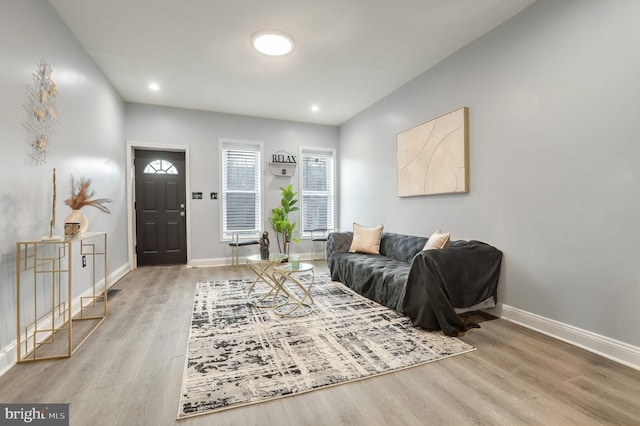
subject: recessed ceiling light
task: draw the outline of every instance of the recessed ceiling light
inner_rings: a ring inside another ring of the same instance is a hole
[[[311,106],[311,111],[314,112],[318,112],[320,108],[319,107],[318,105],[315,105]]]
[[[154,91],[158,91],[160,88],[158,84],[156,83],[150,83],[148,86],[149,90]]]
[[[259,52],[269,56],[283,56],[291,53],[295,47],[295,43],[292,37],[285,33],[280,31],[268,30],[260,31],[252,35],[251,40],[252,46]]]

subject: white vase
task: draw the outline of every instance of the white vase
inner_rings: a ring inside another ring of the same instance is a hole
[[[72,210],[72,212],[65,218],[64,223],[80,223],[80,233],[82,234],[86,232],[88,228],[88,219],[83,214],[80,210]]]

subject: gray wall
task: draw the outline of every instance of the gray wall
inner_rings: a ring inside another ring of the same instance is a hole
[[[281,197],[279,187],[293,183],[295,189],[299,190],[299,169],[293,177],[274,177],[266,165],[275,151],[286,151],[298,156],[299,147],[315,147],[336,148],[338,141],[338,127],[316,125],[251,117],[127,103],[125,109],[126,113],[125,138],[128,142],[147,143],[159,145],[189,145],[191,191],[203,192],[204,200],[191,200],[191,259],[196,264],[219,264],[231,257],[228,242],[220,242],[220,200],[209,200],[209,192],[221,192],[219,146],[219,138],[264,142],[264,156],[263,183],[265,190],[263,201],[263,229],[273,231],[267,220],[273,207],[279,206]],[[304,241],[301,245],[294,244],[291,248],[292,253],[307,253],[311,251],[310,242]],[[272,251],[275,247],[275,239],[271,238]],[[292,218],[297,221],[297,213]]]
[[[640,24],[640,2],[633,0],[585,0],[541,1],[485,36],[466,47],[343,125],[340,136],[340,222],[346,228],[354,221],[367,225],[385,224],[387,230],[428,236],[435,230],[452,231],[452,239],[478,239],[493,244],[505,252],[499,294],[506,305],[637,346],[640,338],[634,327],[640,323],[640,222],[640,156],[638,108],[640,101]],[[395,134],[462,106],[470,107],[470,194],[397,199],[395,189]]]
[[[57,234],[63,234],[63,220],[70,210],[63,202],[70,194],[71,176],[91,178],[98,197],[112,198],[110,216],[92,208],[82,209],[90,222],[90,230],[100,230],[109,232],[109,273],[126,264],[126,204],[122,195],[125,187],[124,176],[125,151],[123,146],[124,104],[119,96],[45,0],[0,1],[0,119],[0,143],[3,165],[0,169],[0,197],[2,208],[0,212],[0,352],[16,338],[15,320],[16,276],[15,253],[16,241],[37,239],[48,234],[51,211],[51,189],[52,167],[57,169],[58,192],[57,203]],[[52,77],[59,90],[57,144],[53,154],[44,165],[35,166],[28,155],[27,133],[23,126],[28,116],[24,108],[27,98],[27,87],[32,85],[32,74],[41,60],[48,62],[53,70]],[[82,280],[76,280],[75,292],[82,290]]]

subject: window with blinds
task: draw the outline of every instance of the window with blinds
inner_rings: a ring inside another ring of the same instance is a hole
[[[224,240],[231,239],[236,232],[242,238],[254,238],[260,235],[262,219],[261,214],[261,145],[248,143],[224,142],[221,144],[222,172],[222,235]]]
[[[335,228],[334,217],[335,193],[334,170],[335,150],[301,149],[301,199],[302,237],[307,238],[311,236],[311,231],[318,230],[329,230]]]

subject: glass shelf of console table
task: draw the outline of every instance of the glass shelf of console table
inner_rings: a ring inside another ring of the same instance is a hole
[[[71,239],[47,239],[16,242],[16,275],[17,295],[16,299],[17,329],[17,363],[70,357],[80,346],[107,317],[107,232],[88,232]],[[79,247],[79,256],[73,254]],[[76,282],[85,282],[80,287]]]

